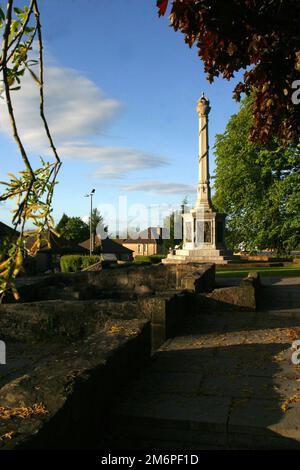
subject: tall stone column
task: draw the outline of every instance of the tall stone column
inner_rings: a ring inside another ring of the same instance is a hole
[[[197,190],[197,199],[195,207],[182,215],[183,219],[183,246],[174,253],[170,254],[163,260],[163,264],[207,263],[226,264],[236,260],[230,251],[226,249],[224,237],[225,221],[225,215],[215,211],[212,205],[210,188],[209,167],[208,123],[208,118],[210,110],[209,100],[203,94],[197,103],[197,111],[199,118],[199,147],[198,166],[199,176]]]
[[[209,176],[209,155],[208,132],[208,117],[210,110],[209,100],[205,97],[203,92],[202,97],[198,100],[197,107],[197,112],[199,116],[199,153],[198,157],[199,177],[197,189],[197,197],[196,208],[212,209],[211,198]]]

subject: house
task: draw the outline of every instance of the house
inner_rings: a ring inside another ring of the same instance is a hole
[[[25,269],[35,272],[44,272],[51,269],[59,268],[60,264],[60,257],[64,255],[87,255],[90,253],[86,249],[69,240],[66,239],[62,236],[59,237],[50,231],[44,233],[40,248],[36,256],[32,257],[28,256],[25,260]],[[29,251],[35,240],[35,237],[28,237],[25,246]]]
[[[125,261],[131,261],[133,258],[133,251],[128,248],[123,246],[112,239],[108,238],[102,240],[96,235],[94,242],[94,250],[99,247],[101,247],[101,253],[104,260],[111,261],[118,261],[116,260]],[[87,250],[91,249],[90,248],[90,239],[87,239],[79,245]]]
[[[15,238],[19,235],[19,232],[15,231],[14,229],[7,225],[2,222],[0,222],[0,243],[4,241],[6,239],[8,239],[12,237]]]
[[[145,230],[140,232],[137,238],[115,239],[116,242],[120,244],[124,247],[128,248],[133,251],[133,256],[149,256],[159,254],[164,254],[164,243],[165,233],[163,228],[159,227],[150,227]]]

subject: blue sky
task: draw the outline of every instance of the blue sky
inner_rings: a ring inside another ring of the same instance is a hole
[[[96,206],[106,203],[118,204],[118,196],[128,196],[128,204],[138,203],[147,205],[180,203],[185,195],[194,203],[197,180],[197,138],[198,122],[195,107],[203,90],[211,101],[212,109],[210,116],[210,165],[212,173],[214,167],[212,150],[215,134],[223,132],[230,115],[238,110],[238,105],[231,99],[235,81],[229,82],[219,79],[212,85],[207,81],[195,47],[191,51],[184,42],[182,34],[174,32],[168,25],[168,17],[158,18],[154,0],[45,0],[40,2],[46,58],[46,108],[54,138],[60,151],[63,163],[54,201],[54,217],[57,222],[64,211],[69,215],[85,216],[88,212],[88,201],[83,195],[92,189],[96,189],[94,201]],[[26,77],[22,91],[14,94],[15,106],[22,136],[30,154],[47,156],[47,149],[38,118],[35,112],[36,103],[30,77]],[[6,122],[0,122],[0,140],[2,159],[0,179],[5,179],[6,172],[21,169],[20,162]],[[2,221],[9,222],[9,207],[0,206]]]

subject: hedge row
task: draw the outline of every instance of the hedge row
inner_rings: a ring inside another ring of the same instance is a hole
[[[62,272],[77,272],[100,261],[101,261],[101,256],[71,255],[65,255],[60,258],[60,267]]]
[[[137,264],[156,264],[160,263],[163,258],[165,258],[165,255],[155,255],[145,256],[139,255],[134,258],[134,263]]]

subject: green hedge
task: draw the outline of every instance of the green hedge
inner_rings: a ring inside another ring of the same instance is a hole
[[[165,258],[165,255],[155,255],[145,256],[139,255],[134,258],[134,263],[137,264],[156,264],[160,263],[163,258]]]
[[[143,264],[147,265],[151,264],[151,261],[150,256],[145,256],[139,255],[134,258],[134,264]]]
[[[65,255],[60,258],[60,263],[61,271],[64,272],[77,272],[100,261],[101,261],[101,256],[95,256],[75,255]]]
[[[163,260],[162,259],[166,258],[166,255],[163,255],[157,254],[155,255],[151,255],[150,258],[152,263],[155,264],[159,263]]]

